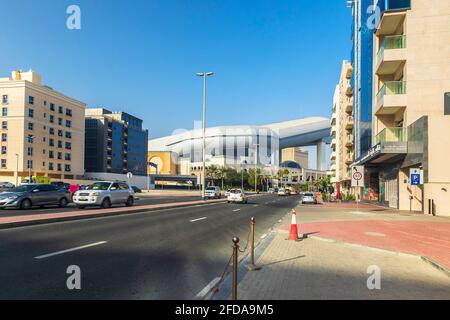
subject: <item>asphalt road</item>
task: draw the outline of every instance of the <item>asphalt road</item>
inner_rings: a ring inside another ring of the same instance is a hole
[[[10,209],[11,208],[0,210],[0,217],[8,217],[28,215],[52,213],[67,212],[78,210],[75,205],[76,204],[71,203],[65,208],[60,208],[57,206],[47,206],[43,208],[34,207],[30,210]],[[144,197],[138,194],[139,200],[135,201],[135,206],[150,205],[155,204],[174,203],[181,202],[194,201],[201,200],[201,197],[197,196],[146,196]],[[91,208],[83,209],[85,210],[94,209],[98,209],[98,207]],[[112,207],[119,207],[125,205],[115,205]]]
[[[298,202],[298,197],[279,198],[273,195],[262,195],[254,198],[246,205],[222,203],[117,216],[0,230],[0,299],[191,299],[213,280],[221,274],[231,254],[232,237],[239,236],[243,247],[247,238],[250,217],[256,217],[256,234],[257,240]],[[81,290],[68,290],[65,283],[70,275],[65,272],[70,265],[79,265],[81,272]],[[79,248],[74,251],[66,251],[74,248]]]

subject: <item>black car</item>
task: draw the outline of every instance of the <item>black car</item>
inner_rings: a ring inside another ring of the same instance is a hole
[[[70,193],[66,190],[50,184],[27,184],[12,189],[6,192],[0,193],[0,208],[12,208],[29,209],[34,206],[57,205],[60,207],[66,207],[71,200]]]

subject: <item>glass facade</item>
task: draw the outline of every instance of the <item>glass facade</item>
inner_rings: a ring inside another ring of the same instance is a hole
[[[378,0],[378,5],[382,13],[383,12],[388,11],[403,10],[411,8],[411,0]]]

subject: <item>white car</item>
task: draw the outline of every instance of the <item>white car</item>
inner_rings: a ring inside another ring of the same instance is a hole
[[[247,204],[248,202],[248,198],[246,194],[242,190],[238,189],[232,189],[234,190],[230,190],[230,193],[227,198],[227,202],[230,203],[240,203]]]
[[[289,191],[289,190],[282,188],[281,187],[278,191],[278,196],[286,196],[290,194]]]
[[[110,208],[114,204],[124,204],[127,206],[133,206],[135,198],[133,189],[125,182],[117,181],[104,181],[100,182],[97,182],[89,186],[84,190],[80,190],[74,193],[73,202],[76,204],[78,208],[83,209],[88,206],[99,206],[103,208]]]
[[[313,193],[305,193],[302,197],[302,201],[301,199],[302,204],[318,204],[317,199]]]
[[[211,187],[207,187],[205,191],[205,196],[208,200],[209,198],[220,199],[221,197],[221,191],[220,187],[216,186],[209,186]]]

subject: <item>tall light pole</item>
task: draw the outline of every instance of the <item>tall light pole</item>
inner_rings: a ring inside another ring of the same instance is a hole
[[[206,171],[205,167],[206,163],[205,157],[206,153],[206,144],[205,140],[206,130],[206,78],[215,74],[212,72],[208,72],[206,73],[197,73],[196,75],[200,77],[203,77],[203,109],[202,130],[202,177],[201,181],[202,185],[202,200],[205,200],[205,193],[206,175]]]

